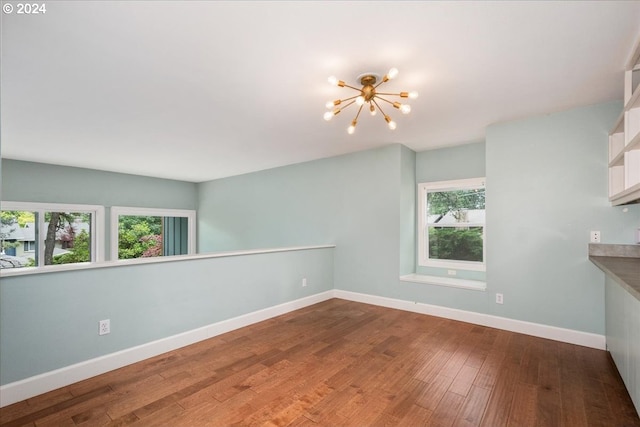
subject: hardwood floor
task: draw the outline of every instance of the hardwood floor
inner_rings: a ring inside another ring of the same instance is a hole
[[[224,425],[313,426],[640,426],[640,420],[607,352],[444,319],[368,305],[333,299],[108,373],[1,409],[1,426],[92,426],[96,425],[187,426]]]

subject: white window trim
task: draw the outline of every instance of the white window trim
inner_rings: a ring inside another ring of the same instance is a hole
[[[426,200],[427,192],[440,191],[451,191],[465,189],[482,188],[486,188],[486,177],[477,178],[420,183],[418,185],[418,265],[427,267],[447,268],[474,271],[486,271],[486,224],[478,224],[470,223],[469,226],[477,226],[481,225],[483,228],[483,262],[460,261],[450,260],[433,260],[428,258],[428,238],[426,233],[427,221]]]
[[[71,204],[27,202],[1,201],[0,206],[1,210],[28,211],[41,213],[38,217],[38,230],[44,230],[45,219],[44,212],[76,212],[91,213],[93,216],[90,226],[91,238],[91,248],[92,260],[88,263],[77,263],[29,267],[19,268],[14,271],[33,271],[37,269],[73,270],[79,264],[94,264],[104,261],[104,223],[104,207],[99,205]],[[38,253],[38,259],[44,259],[44,245],[41,241],[36,246]],[[15,269],[6,269],[3,273],[9,273]]]
[[[196,210],[145,208],[114,206],[110,209],[110,260],[122,263],[141,263],[148,262],[148,258],[141,258],[121,260],[118,259],[118,228],[120,215],[130,216],[152,216],[175,217],[187,217],[188,225],[188,255],[176,255],[179,257],[192,255],[196,253]],[[166,257],[157,257],[161,259]]]

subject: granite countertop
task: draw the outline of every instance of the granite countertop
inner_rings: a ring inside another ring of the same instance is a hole
[[[631,295],[640,301],[640,245],[615,245],[589,244],[589,259],[597,266],[627,290]]]

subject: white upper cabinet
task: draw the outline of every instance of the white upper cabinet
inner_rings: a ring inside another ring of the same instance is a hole
[[[624,109],[609,135],[609,199],[613,205],[633,203],[640,201],[640,41],[636,45],[630,59],[625,68],[624,95]]]

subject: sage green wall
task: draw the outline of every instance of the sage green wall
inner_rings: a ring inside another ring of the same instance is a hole
[[[2,159],[2,201],[17,201],[103,205],[107,207],[117,206],[184,209],[197,209],[197,187],[195,183],[94,170],[90,169],[61,166],[7,159]]]
[[[621,111],[621,102],[612,102],[490,126],[487,130],[486,150],[487,192],[487,279],[491,293],[500,292],[504,294],[504,305],[491,305],[491,313],[506,317],[600,334],[604,334],[604,274],[588,260],[587,251],[590,230],[601,230],[603,243],[633,243],[633,232],[640,224],[640,206],[616,207],[611,207],[607,197],[607,135]]]
[[[200,244],[203,251],[230,249],[247,245],[254,247],[301,244],[310,241],[336,244],[334,282],[337,289],[437,305],[599,334],[604,334],[604,309],[603,276],[587,259],[589,230],[601,230],[606,243],[630,243],[638,223],[639,206],[630,206],[625,214],[622,207],[611,207],[607,199],[607,133],[621,109],[620,103],[607,103],[493,126],[488,129],[486,142],[422,152],[414,154],[398,145],[200,184],[200,218],[209,229],[201,229]],[[410,272],[416,252],[406,230],[415,229],[415,214],[409,214],[406,207],[415,202],[416,181],[459,179],[487,176],[487,292],[398,281],[398,275]],[[504,293],[505,305],[495,305],[495,292]],[[407,178],[414,171],[416,179]]]
[[[397,280],[400,269],[401,192],[403,177],[401,162],[413,159],[411,150],[397,144],[381,148],[233,177],[199,184],[199,246],[201,252],[266,247],[305,245],[312,243],[336,243],[334,280],[336,288],[366,293],[381,294]],[[410,179],[411,187],[416,181]]]
[[[0,281],[0,384],[6,384],[56,369],[268,307],[333,289],[333,249],[314,250],[219,258],[214,258],[4,277]],[[3,159],[2,164],[2,194],[5,200],[130,206],[143,207],[193,209],[197,206],[197,185],[192,183]],[[102,337],[97,334],[98,320],[111,319],[111,334]],[[308,286],[303,288],[300,281],[307,277]],[[305,245],[319,242],[305,241]]]
[[[198,184],[198,216],[199,220],[198,237],[199,252],[203,253],[236,250],[306,245],[311,244],[333,244],[335,240],[334,224],[336,215],[336,201],[340,192],[339,178],[330,160],[300,164],[206,182]]]
[[[485,154],[486,144],[482,142],[474,143],[425,151],[417,153],[415,171],[416,183],[443,181],[482,177],[486,176],[486,167]],[[417,260],[418,249],[415,245],[416,272],[421,274],[448,277],[447,269],[441,268],[419,266]],[[457,278],[485,281],[487,276],[484,272],[457,270]]]
[[[198,206],[199,251],[204,252],[251,248],[336,243],[336,249],[282,254],[276,257],[214,259],[4,278],[0,284],[0,370],[5,383],[219,320],[304,296],[298,283],[302,276],[319,285],[303,288],[310,294],[333,288],[449,307],[600,334],[604,333],[604,275],[586,258],[590,230],[601,230],[604,243],[633,243],[633,230],[640,225],[640,206],[611,207],[607,199],[607,132],[622,108],[619,101],[490,126],[485,143],[417,153],[397,145],[194,185],[181,183],[165,183],[142,177],[125,178],[107,173],[2,161],[3,198],[17,200],[129,205],[167,201],[173,207]],[[398,281],[398,275],[409,272],[416,248],[409,231],[415,228],[415,180],[454,179],[480,175],[487,175],[487,292],[482,292]],[[95,334],[97,319],[111,317],[113,333],[105,340]],[[496,291],[504,294],[505,305],[493,303]],[[486,170],[478,159],[486,152]],[[148,188],[139,194],[135,187]],[[109,187],[118,181],[120,189]]]
[[[101,205],[105,207],[105,238],[103,252],[108,260],[110,255],[108,248],[110,244],[110,206],[119,206],[155,208],[188,209],[197,209],[197,187],[195,183],[94,170],[7,159],[1,159],[2,167],[1,193],[3,201],[84,204]]]
[[[334,284],[336,289],[483,312],[488,310],[489,293],[398,281],[400,274],[410,273],[415,265],[415,233],[416,155],[412,150],[397,144],[386,147],[199,184],[200,251],[207,252],[233,249],[297,245],[316,241],[336,244],[334,264]],[[474,145],[470,149],[474,158],[480,150]],[[447,168],[465,167],[451,162]],[[455,148],[463,154],[466,148]]]
[[[400,243],[401,145],[393,145],[382,149],[372,150],[335,158],[338,181],[334,188],[340,190],[336,206],[338,213],[335,218],[336,248],[334,283],[337,289],[377,295],[382,294],[398,277],[400,265],[399,249]]]
[[[94,358],[191,330],[217,322],[329,290],[333,288],[333,248],[230,257],[210,258],[19,276],[3,277],[0,284],[0,381],[2,385]],[[111,319],[111,334],[98,336],[98,322],[103,319]],[[302,277],[307,277],[307,287],[300,286]]]
[[[477,142],[468,144],[418,152],[416,156],[416,183],[452,180],[482,177],[486,176],[486,163],[485,154],[486,146],[485,142]]]
[[[414,254],[416,246],[416,198],[417,194],[416,189],[416,162],[417,156],[414,151],[402,145],[400,164],[401,181],[400,188],[400,275],[415,273],[416,263],[416,258]]]

